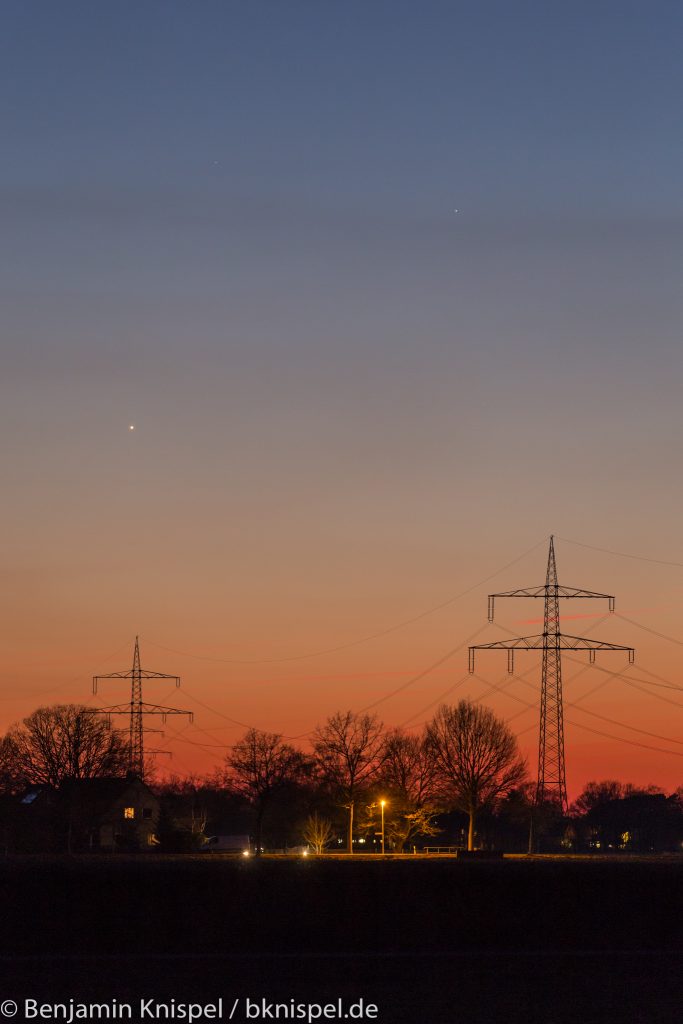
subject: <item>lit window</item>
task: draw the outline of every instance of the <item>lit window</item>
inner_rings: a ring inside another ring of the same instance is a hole
[[[124,807],[124,819],[134,819],[135,815],[135,811],[134,807]]]

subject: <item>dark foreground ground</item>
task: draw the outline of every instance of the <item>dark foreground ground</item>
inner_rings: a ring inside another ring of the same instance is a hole
[[[142,857],[102,859],[19,859],[0,863],[0,1000],[15,999],[20,1005],[26,996],[45,1001],[132,1001],[142,997],[165,1001],[224,1001],[224,1021],[239,998],[233,1021],[246,1020],[246,1001],[321,1003],[342,999],[376,1003],[383,1022],[540,1022],[552,1024],[624,1021],[639,1024],[683,1022],[683,859],[673,858],[631,860],[515,859],[494,863],[441,860],[236,860],[208,857],[162,859]]]

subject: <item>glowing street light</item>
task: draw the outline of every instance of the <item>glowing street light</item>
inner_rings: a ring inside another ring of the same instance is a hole
[[[381,812],[381,852],[383,856],[385,853],[385,832],[384,815],[384,811],[386,800],[382,799],[380,800]]]

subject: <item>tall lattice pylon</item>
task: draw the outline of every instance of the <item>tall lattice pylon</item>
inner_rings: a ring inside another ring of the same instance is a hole
[[[106,679],[131,679],[131,698],[129,704],[121,704],[93,710],[99,713],[110,715],[115,714],[125,714],[130,716],[129,736],[130,740],[130,752],[129,771],[140,779],[144,778],[144,728],[143,721],[145,715],[161,716],[163,723],[169,715],[186,715],[193,721],[193,713],[185,710],[144,703],[142,687],[143,680],[160,679],[173,679],[177,688],[180,686],[180,677],[170,674],[142,669],[140,660],[139,639],[136,635],[132,669],[93,677],[93,693],[97,693],[99,681]]]
[[[608,601],[610,613],[614,611],[615,596],[560,585],[558,581],[553,536],[550,540],[545,586],[520,589],[489,595],[488,602],[488,619],[493,623],[496,598],[509,597],[544,598],[543,634],[469,647],[469,671],[474,672],[475,650],[507,649],[508,672],[514,672],[514,651],[519,650],[542,650],[542,664],[538,772],[535,800],[536,804],[551,802],[558,804],[564,810],[567,806],[561,661],[561,650],[587,650],[592,663],[597,651],[627,651],[630,664],[634,659],[634,648],[565,634],[560,631],[559,599],[604,599]]]

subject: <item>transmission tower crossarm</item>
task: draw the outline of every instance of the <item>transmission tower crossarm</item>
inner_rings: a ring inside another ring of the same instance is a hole
[[[168,707],[154,705],[143,703],[140,708],[144,714],[159,715],[188,715],[192,721],[194,713],[190,711]]]
[[[596,651],[603,651],[607,650],[628,652],[629,656],[629,662],[633,663],[635,652],[634,648],[628,646],[610,643],[583,637],[578,637],[567,634],[559,634],[560,644],[561,649],[580,649]]]
[[[166,673],[140,669],[135,673],[138,678],[143,679],[166,679],[173,680],[178,688],[180,685],[180,677],[175,675]],[[130,670],[126,670],[107,674],[101,674],[93,677],[93,681],[112,679],[131,679],[133,674]]]
[[[566,634],[558,634],[559,646],[562,649],[620,650],[633,653],[634,649],[630,647],[583,637],[578,637]],[[478,650],[512,649],[539,649],[544,646],[545,634],[521,637],[484,644],[473,645],[469,648],[471,651]]]
[[[131,707],[131,703],[129,702],[125,704],[121,704],[105,707],[92,708],[86,709],[84,713],[89,714],[105,714],[109,715],[114,714],[130,714]]]
[[[547,593],[547,583],[541,586],[528,588],[519,588],[505,592],[500,592],[488,595],[488,618],[490,622],[494,621],[495,600],[499,598],[545,598]],[[557,597],[567,599],[602,599],[608,601],[610,614],[615,611],[615,596],[598,592],[594,592],[582,589],[563,586],[558,584],[556,587]]]
[[[537,650],[547,648],[548,638],[547,633],[533,636],[521,637],[479,645],[472,645],[469,649],[469,671],[471,675],[474,671],[475,650],[505,650],[509,651],[508,660],[508,671],[513,673],[514,669],[513,651],[518,650]],[[627,652],[629,656],[629,663],[633,665],[635,652],[631,647],[580,637],[559,633],[555,635],[554,645],[557,650],[587,650],[590,654],[590,661],[594,661],[595,653],[599,651],[620,651]]]
[[[194,713],[191,711],[142,703],[137,705],[140,712],[147,715],[187,715],[192,718]],[[85,713],[98,714],[130,714],[131,703],[128,703],[99,708],[86,709]]]

